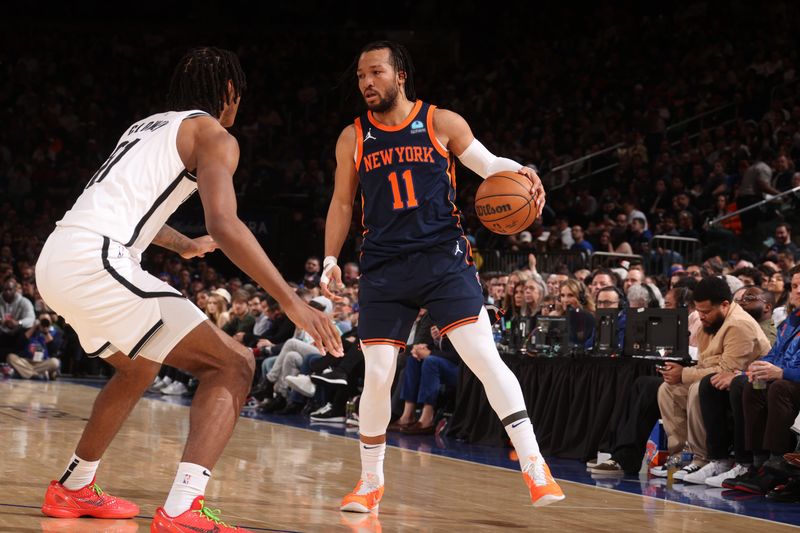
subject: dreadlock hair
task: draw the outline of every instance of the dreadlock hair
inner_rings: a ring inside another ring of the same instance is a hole
[[[364,103],[360,93],[353,83],[357,71],[358,61],[362,54],[375,50],[386,49],[390,50],[390,61],[396,72],[405,72],[404,90],[406,98],[411,101],[417,101],[414,79],[414,68],[410,54],[404,45],[388,40],[372,41],[363,47],[347,69],[343,73],[336,86],[340,90],[342,107],[344,108],[353,100],[357,101],[359,107],[363,107]]]
[[[220,116],[225,105],[228,101],[228,81],[232,82],[235,99],[240,97],[246,88],[246,79],[237,56],[231,51],[213,47],[199,47],[190,50],[184,55],[175,69],[171,80],[167,99],[169,108],[176,111],[195,109],[203,110],[216,117]]]
[[[414,82],[414,66],[410,54],[405,46],[397,42],[386,40],[374,41],[364,46],[359,53],[359,57],[363,54],[371,51],[383,49],[388,49],[390,53],[390,60],[394,68],[397,73],[401,72],[405,72],[405,80],[404,89],[406,98],[411,101],[416,101],[416,94]],[[357,65],[358,61],[358,56],[353,64]]]

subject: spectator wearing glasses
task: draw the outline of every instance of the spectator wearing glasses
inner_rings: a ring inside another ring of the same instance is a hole
[[[756,320],[767,338],[771,346],[775,343],[777,334],[775,325],[773,321],[774,296],[769,292],[757,286],[744,286],[734,296],[734,301],[739,304],[742,308]]]

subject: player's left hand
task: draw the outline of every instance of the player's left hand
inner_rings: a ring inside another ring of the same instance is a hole
[[[522,175],[526,176],[531,182],[531,187],[530,191],[534,198],[538,211],[541,213],[546,201],[546,194],[541,180],[535,171],[529,167],[523,165],[517,172]]]
[[[190,259],[194,257],[203,257],[207,253],[213,252],[219,247],[211,236],[207,235],[192,239],[191,240],[191,246],[179,255],[185,259]]]

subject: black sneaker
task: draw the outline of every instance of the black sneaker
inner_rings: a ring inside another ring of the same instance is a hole
[[[336,385],[348,385],[347,374],[343,371],[337,368],[328,367],[319,374],[312,374],[311,377],[314,380]]]
[[[781,503],[800,503],[800,478],[794,477],[788,480],[785,484],[779,485],[766,494],[766,499],[770,501]]]
[[[273,413],[277,411],[282,410],[286,405],[286,400],[282,395],[278,395],[273,398],[264,401],[258,410],[264,413]]]
[[[337,409],[333,407],[331,403],[328,403],[309,417],[312,422],[345,422],[345,414],[344,409]]]
[[[758,494],[765,495],[777,486],[787,482],[789,478],[789,474],[784,471],[766,466],[760,468],[757,474],[750,479],[737,481],[734,487],[737,490],[754,494]]]
[[[745,473],[740,476],[728,479],[722,482],[722,487],[726,489],[736,489],[736,485],[740,483],[749,483],[753,481],[758,475],[758,473],[761,469],[761,467],[750,466]]]

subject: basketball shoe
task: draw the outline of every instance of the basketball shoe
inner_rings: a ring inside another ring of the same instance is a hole
[[[152,533],[254,533],[250,530],[231,526],[221,521],[218,510],[212,510],[204,505],[204,496],[197,496],[193,502],[189,510],[175,517],[168,516],[162,507],[158,508],[151,524],[150,531]]]
[[[52,481],[46,491],[44,504],[41,509],[44,515],[59,518],[77,518],[84,516],[109,519],[131,518],[139,514],[139,507],[135,504],[126,500],[112,496],[104,492],[93,480],[90,484],[76,491],[72,491],[67,489],[57,481]]]
[[[523,477],[530,491],[531,499],[533,506],[539,507],[548,505],[555,502],[563,500],[565,497],[560,487],[551,475],[548,465],[540,458],[534,458],[523,471]]]
[[[378,510],[380,502],[384,492],[384,485],[378,485],[377,479],[366,479],[368,480],[361,479],[353,491],[344,497],[339,510],[362,513],[367,513]]]

